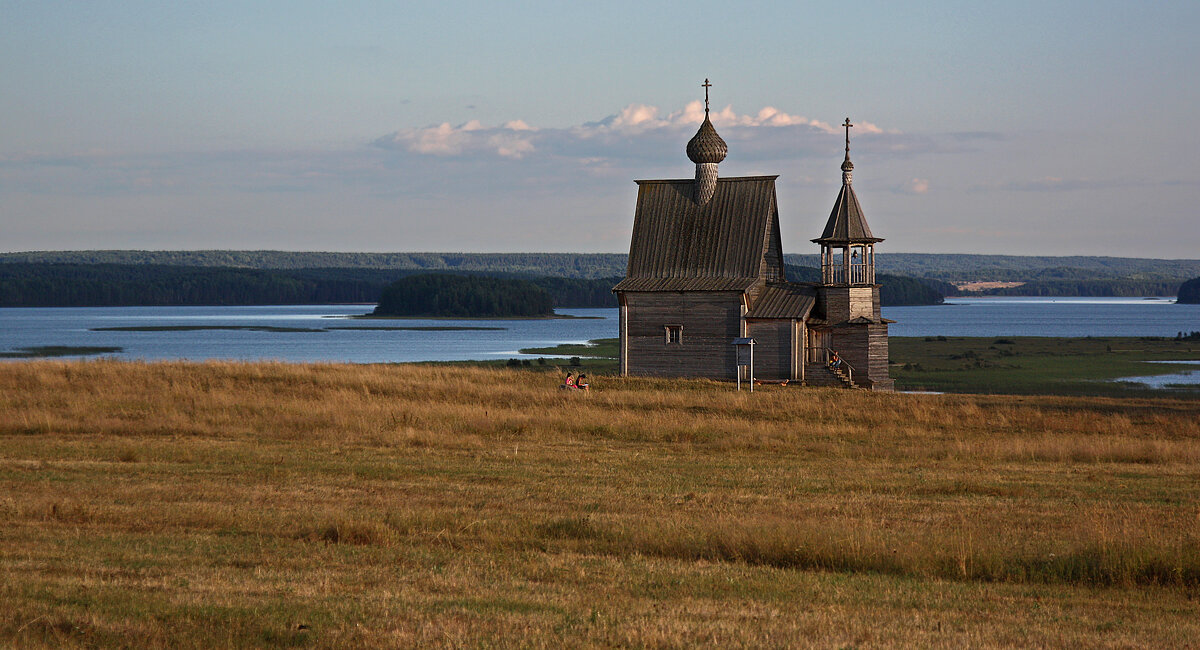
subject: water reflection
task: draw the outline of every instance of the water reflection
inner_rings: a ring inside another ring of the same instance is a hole
[[[1125,377],[1112,380],[1116,382],[1135,383],[1158,389],[1166,389],[1175,386],[1200,386],[1200,369],[1195,370],[1184,370],[1177,373],[1147,376]],[[1200,366],[1200,361],[1194,360],[1181,360],[1177,361],[1157,361],[1151,363],[1158,363],[1192,365]]]

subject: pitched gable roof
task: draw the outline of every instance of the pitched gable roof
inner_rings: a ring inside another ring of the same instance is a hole
[[[844,183],[839,194],[821,237],[811,241],[821,244],[872,243],[883,241],[883,239],[874,237],[870,230],[856,195],[849,183]]]
[[[782,278],[783,267],[781,250],[769,244],[778,239],[778,217],[774,181],[777,176],[719,178],[712,198],[703,205],[697,205],[693,198],[694,179],[638,181],[639,191],[626,278],[613,289],[625,291],[721,290],[743,290],[754,284],[767,268],[778,270],[778,277]]]

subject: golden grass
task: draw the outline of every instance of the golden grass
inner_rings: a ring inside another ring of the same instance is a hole
[[[201,646],[318,645],[553,646],[972,645],[1187,645],[1200,635],[1200,407],[1190,400],[909,395],[789,388],[737,393],[719,382],[603,378],[591,394],[561,392],[557,375],[464,367],[44,361],[0,364],[0,603],[0,645]]]

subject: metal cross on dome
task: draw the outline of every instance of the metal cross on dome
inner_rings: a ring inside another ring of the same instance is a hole
[[[850,121],[851,120],[847,117],[843,125],[846,130],[846,151],[848,155],[849,149],[849,129],[854,126]]]
[[[707,114],[709,111],[709,89],[712,85],[707,77],[702,85],[705,89],[705,110]]]

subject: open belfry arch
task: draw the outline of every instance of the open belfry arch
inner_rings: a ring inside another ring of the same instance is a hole
[[[812,240],[822,247],[822,283],[787,282],[783,258],[775,176],[719,177],[718,166],[728,154],[728,147],[709,119],[708,83],[705,79],[705,119],[685,149],[696,170],[692,179],[640,180],[626,277],[614,287],[620,310],[620,374],[697,377],[751,380],[801,382],[810,385],[844,385],[890,391],[894,384],[887,374],[887,322],[880,317],[879,288],[875,283],[874,245],[882,240],[872,235],[851,185],[848,118],[845,124],[847,136],[842,188],[821,237]],[[754,338],[754,378],[744,366],[739,369],[734,339]],[[832,372],[826,362],[835,349],[844,363]]]

